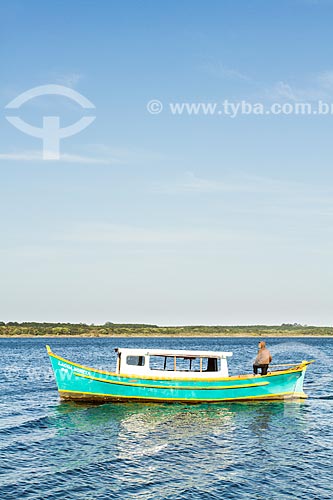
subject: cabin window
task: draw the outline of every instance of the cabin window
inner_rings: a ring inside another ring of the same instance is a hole
[[[220,358],[213,358],[185,357],[174,356],[152,355],[150,358],[150,369],[153,370],[178,371],[191,372],[215,372],[220,371]]]
[[[210,372],[215,372],[220,371],[220,359],[216,358],[208,358],[207,362],[207,366],[205,371]]]
[[[195,371],[199,371],[200,369],[200,365],[199,358],[189,357],[185,357],[183,358],[177,358],[177,371],[191,371],[189,372]]]
[[[126,361],[127,365],[136,366],[144,366],[145,362],[145,357],[143,356],[127,356]]]
[[[173,371],[174,369],[174,357],[173,357],[154,355],[150,356],[150,369],[153,370],[162,370]]]

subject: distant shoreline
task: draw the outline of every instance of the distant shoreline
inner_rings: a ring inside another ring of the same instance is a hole
[[[304,325],[297,323],[292,324],[286,323],[279,325],[224,325],[194,325],[172,326],[162,326],[151,324],[117,323],[107,322],[103,324],[65,323],[11,322],[5,323],[0,321],[0,338],[116,338],[223,338],[333,338],[333,326],[320,327],[312,325]]]
[[[0,338],[8,339],[15,338],[33,338],[46,339],[65,338],[69,339],[78,338],[147,338],[214,338],[256,338],[260,337],[271,338],[333,338],[333,335],[328,334],[324,335],[314,334],[265,334],[260,333],[254,334],[242,334],[216,335],[210,334],[204,335],[164,334],[160,335],[138,334],[129,335],[124,334],[104,335],[53,335],[0,335]]]

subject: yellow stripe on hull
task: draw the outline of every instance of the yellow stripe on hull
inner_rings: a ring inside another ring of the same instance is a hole
[[[230,401],[273,400],[296,399],[305,399],[308,397],[303,391],[302,393],[288,392],[258,396],[247,396],[235,398],[230,398],[212,399],[208,401],[197,399],[169,398],[148,397],[134,396],[128,396],[114,395],[99,393],[94,393],[74,391],[59,390],[59,393],[62,399],[66,400],[105,401],[128,401],[132,400],[144,402],[175,402],[173,401],[191,403],[216,403],[226,401]]]
[[[119,385],[139,387],[159,389],[166,389],[189,390],[193,390],[193,386],[183,386],[161,385],[154,385],[135,383],[126,382],[109,380],[91,376],[78,373],[74,373],[75,376],[97,381],[107,383]],[[262,386],[269,385],[269,382],[260,382],[248,384],[230,386],[195,386],[195,390],[210,390],[233,389],[244,388],[257,387]],[[185,383],[187,380],[185,378]],[[184,382],[184,379],[181,381]]]

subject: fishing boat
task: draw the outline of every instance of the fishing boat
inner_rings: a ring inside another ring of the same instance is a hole
[[[234,376],[229,376],[227,358],[233,355],[229,352],[173,350],[151,349],[130,349],[126,348],[116,349],[117,359],[115,372],[111,372],[85,366],[72,362],[53,353],[50,347],[46,345],[61,399],[91,402],[122,401],[207,403],[211,402],[255,400],[298,399],[307,397],[303,390],[303,384],[306,368],[313,361],[305,361],[292,365],[278,365],[266,375],[247,374]]]

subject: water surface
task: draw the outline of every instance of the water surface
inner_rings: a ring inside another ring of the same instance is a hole
[[[113,339],[96,338],[60,339],[0,339],[1,356],[0,365],[2,386],[0,408],[0,499],[140,499],[144,500],[173,499],[291,499],[332,499],[333,420],[332,415],[333,391],[331,368],[333,357],[333,339],[268,339],[276,363],[316,358],[317,362],[307,370],[305,387],[310,399],[300,402],[268,402],[188,405],[182,404],[153,404],[123,403],[95,406],[60,403],[45,348],[46,343],[50,344],[54,352],[80,363],[113,370],[115,365],[114,347],[143,347],[224,350],[233,351],[234,355],[229,361],[231,374],[250,372],[252,360],[256,353],[256,339],[237,338],[233,339],[145,339],[141,338]]]

